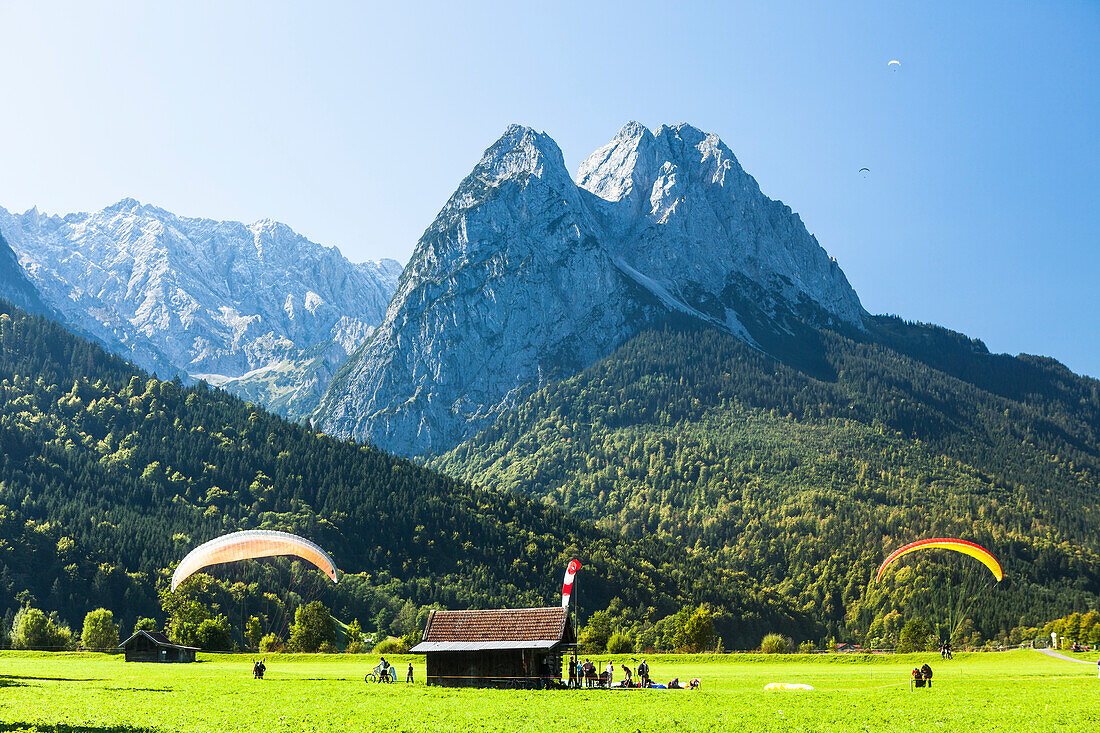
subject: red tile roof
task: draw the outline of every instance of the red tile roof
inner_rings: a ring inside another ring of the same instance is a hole
[[[559,607],[537,608],[452,611],[444,610],[431,612],[423,637],[424,642],[454,642],[475,643],[498,642],[560,641],[566,631],[567,609]]]
[[[160,632],[140,630],[124,641],[120,643],[118,648],[123,648],[131,641],[139,636],[144,636],[150,639],[158,646],[199,651],[199,647],[191,647],[173,643],[167,636]]]

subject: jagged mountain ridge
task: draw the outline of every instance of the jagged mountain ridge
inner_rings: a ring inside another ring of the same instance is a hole
[[[125,199],[98,212],[48,216],[35,209],[13,215],[0,207],[0,230],[20,255],[21,264],[44,299],[71,325],[95,338],[140,366],[165,377],[179,373],[207,378],[213,383],[232,384],[251,372],[302,358],[302,351],[320,348],[327,355],[322,366],[330,372],[369,335],[382,318],[402,267],[393,260],[352,264],[337,249],[316,244],[280,223],[265,219],[248,226],[240,222],[181,217],[160,208]],[[316,374],[295,374],[292,381],[316,379]]]
[[[844,323],[861,324],[865,313],[842,271],[788,206],[763,195],[755,179],[743,170],[730,149],[715,135],[705,133],[689,125],[663,126],[654,133],[634,121],[623,127],[614,140],[588,157],[579,167],[578,184],[607,203],[597,209],[616,250],[633,268],[672,285],[680,285],[684,299],[692,301],[691,285],[704,293],[719,294],[728,286],[728,275],[734,271],[779,293],[786,302],[797,305],[806,297],[831,316]],[[705,308],[705,297],[692,304]]]
[[[421,237],[376,335],[351,356],[330,384],[316,416],[323,428],[334,435],[363,439],[401,455],[429,455],[450,449],[493,421],[526,388],[553,375],[575,373],[648,326],[670,317],[696,319],[725,329],[763,349],[775,333],[793,334],[805,322],[861,329],[866,314],[841,271],[786,205],[766,198],[721,140],[687,125],[663,126],[654,133],[632,122],[581,165],[577,184],[567,171],[560,149],[547,135],[515,124],[489,149]]]

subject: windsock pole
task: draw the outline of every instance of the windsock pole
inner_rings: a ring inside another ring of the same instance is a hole
[[[569,563],[563,580],[562,593],[562,606],[567,612],[567,616],[570,615],[570,607],[571,603],[576,609],[576,615],[573,619],[574,631],[573,659],[576,664],[579,627],[579,599],[577,593],[576,576],[581,566],[578,560],[574,558]]]

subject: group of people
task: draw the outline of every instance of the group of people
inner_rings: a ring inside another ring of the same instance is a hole
[[[378,681],[395,681],[396,675],[396,669],[382,656],[379,664],[375,669],[378,675]],[[253,674],[255,679],[263,679],[266,668],[266,657],[258,661],[254,661],[253,668]],[[405,683],[414,683],[414,671],[413,664],[409,663]]]
[[[932,682],[933,670],[926,662],[922,667],[913,669],[911,673],[913,687],[932,687]]]
[[[396,681],[396,670],[384,657],[380,657],[380,662],[376,669],[379,670],[378,675],[378,681],[383,682]],[[414,683],[414,671],[413,664],[410,662],[408,666],[405,683]]]
[[[622,676],[616,685],[616,667],[613,661],[608,661],[602,672],[590,659],[586,658],[582,663],[571,657],[568,668],[569,676],[568,687],[573,688],[587,687],[592,688],[609,688],[613,687],[628,688],[683,689],[696,689],[701,682],[696,678],[685,684],[681,684],[678,678],[674,678],[666,685],[654,683],[651,678],[649,664],[643,659],[635,670],[625,664],[620,665]]]
[[[601,672],[589,658],[580,663],[573,657],[569,661],[569,679],[568,686],[572,688],[587,687],[602,687],[607,688],[613,686],[616,673],[615,663],[609,661]],[[649,668],[644,659],[638,666],[636,672],[626,665],[621,665],[623,676],[618,684],[622,687],[650,687]]]
[[[951,647],[950,642],[942,642],[940,648],[941,658],[946,659],[952,659],[952,651]]]

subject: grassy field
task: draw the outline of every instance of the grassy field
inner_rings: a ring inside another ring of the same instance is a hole
[[[700,691],[614,690],[536,692],[427,688],[423,683],[423,658],[394,657],[399,671],[414,661],[418,684],[368,685],[362,679],[377,657],[338,655],[269,655],[267,679],[252,680],[249,655],[201,655],[198,663],[186,665],[126,664],[120,657],[98,654],[0,653],[0,732],[25,730],[73,733],[159,731],[386,731],[524,731],[548,733],[553,731],[679,733],[685,731],[1019,731],[1024,732],[1094,730],[1100,725],[1100,686],[1095,667],[1049,658],[1033,651],[959,655],[949,663],[934,654],[890,657],[838,655],[757,657],[747,655],[648,658],[656,680],[702,678]],[[927,660],[936,669],[934,689],[910,692],[907,671]],[[773,681],[811,683],[812,692],[763,691],[764,685]]]

